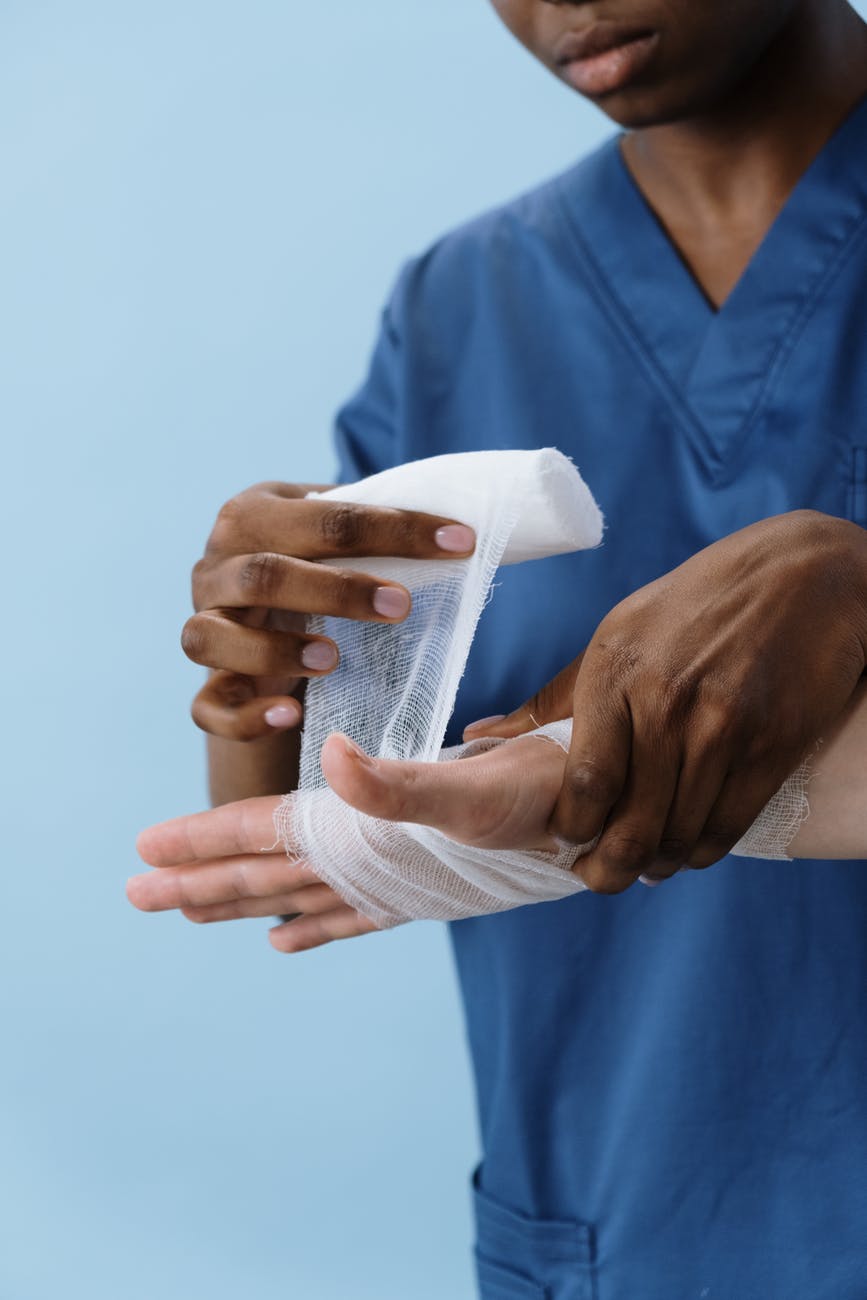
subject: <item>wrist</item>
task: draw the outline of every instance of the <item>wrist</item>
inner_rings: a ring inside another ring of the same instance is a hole
[[[867,666],[867,531],[850,520],[816,511],[804,510],[792,513],[808,528],[812,547],[820,560],[822,581],[838,591],[841,616],[847,619],[860,647],[863,671]]]

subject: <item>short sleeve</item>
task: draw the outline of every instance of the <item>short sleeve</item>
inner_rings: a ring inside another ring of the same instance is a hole
[[[399,440],[403,359],[397,319],[399,312],[397,299],[406,276],[402,277],[381,317],[379,336],[374,349],[366,379],[358,391],[338,412],[335,424],[335,443],[338,460],[338,483],[353,482],[400,463]]]

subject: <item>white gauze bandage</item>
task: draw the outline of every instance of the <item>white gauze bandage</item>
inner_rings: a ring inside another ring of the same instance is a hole
[[[762,810],[748,830],[730,851],[733,856],[785,861],[792,861],[787,850],[795,838],[800,827],[809,814],[807,791],[811,770],[811,760],[807,759],[792,773]],[[572,719],[549,724],[529,734],[558,744],[565,753],[569,752],[572,734]],[[467,757],[474,746],[469,745],[442,752],[444,757]],[[474,742],[490,748],[509,741],[494,740],[486,742]],[[590,845],[576,848],[573,854],[579,856],[595,845],[594,841]]]
[[[456,919],[563,896],[583,887],[568,870],[575,853],[503,853],[465,847],[426,827],[375,820],[349,807],[326,786],[319,762],[323,741],[336,730],[351,736],[368,755],[390,759],[437,762],[479,616],[488,598],[496,567],[597,546],[604,526],[599,508],[574,465],[556,449],[461,453],[411,463],[323,494],[324,499],[425,511],[473,526],[478,543],[468,559],[343,558],[323,563],[400,582],[412,593],[412,613],[402,625],[385,625],[319,617],[308,620],[309,633],[334,637],[342,652],[338,670],[326,677],[309,681],[306,692],[299,789],[282,800],[275,817],[277,831],[291,855],[303,860],[342,897],[383,927],[418,918]]]
[[[441,747],[475,629],[498,566],[599,545],[602,533],[602,515],[575,467],[561,453],[550,449],[537,452],[484,452],[450,455],[412,463],[321,495],[325,499],[425,511],[460,520],[476,529],[476,552],[466,560],[414,560],[372,557],[322,562],[401,582],[412,592],[413,610],[403,625],[383,625],[320,617],[309,619],[309,632],[333,637],[341,647],[341,664],[333,674],[307,683],[299,789],[283,799],[274,817],[278,834],[290,855],[306,862],[341,898],[384,928],[414,919],[454,920],[565,897],[586,888],[570,869],[583,849],[568,845],[557,853],[489,850],[459,844],[433,828],[372,818],[350,807],[328,788],[318,762],[324,740],[335,731],[345,732],[372,756],[430,762],[471,756],[506,741],[482,740],[443,751]],[[788,859],[786,851],[808,811],[806,763],[783,785],[733,852],[742,856]],[[531,734],[569,751],[571,721],[551,723]]]

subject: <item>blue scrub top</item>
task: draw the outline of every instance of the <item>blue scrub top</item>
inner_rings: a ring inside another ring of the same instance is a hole
[[[859,1300],[867,1296],[867,862],[777,863],[729,859],[705,872],[684,873],[655,891],[637,887],[615,898],[590,894],[454,924],[452,931],[475,1070],[484,1157],[475,1181],[480,1286],[486,1300],[526,1297],[577,1300]],[[612,605],[715,540],[759,519],[805,506],[867,524],[867,103],[861,104],[810,167],[721,311],[708,303],[631,179],[615,140],[547,185],[451,234],[406,268],[386,310],[368,381],[337,418],[342,478],[353,479],[401,462],[455,450],[556,446],[575,459],[609,523],[600,549],[505,570],[480,625],[453,719],[452,741],[469,720],[515,707],[581,650]]]

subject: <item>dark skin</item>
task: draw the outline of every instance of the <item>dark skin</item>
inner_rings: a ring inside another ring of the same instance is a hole
[[[844,709],[867,665],[867,542],[863,531],[844,520],[802,511],[763,521],[708,548],[617,606],[600,625],[588,648],[558,679],[485,734],[515,735],[553,717],[576,716],[572,748],[550,828],[562,838],[583,844],[604,828],[598,848],[580,863],[581,876],[599,892],[620,892],[644,873],[663,879],[683,865],[703,868],[726,854],[786,776]],[[494,0],[495,11],[530,52],[568,85],[572,74],[557,60],[564,36],[609,21],[642,34],[653,51],[639,75],[622,87],[593,97],[601,110],[628,130],[622,148],[631,172],[711,303],[721,307],[802,173],[867,89],[867,27],[843,0],[601,0],[591,3],[554,3],[549,0]],[[211,732],[212,793],[216,802],[285,790],[293,785],[301,686],[310,672],[300,661],[297,615],[311,610],[371,618],[374,581],[352,574],[336,585],[309,563],[326,554],[438,555],[436,528],[456,522],[343,506],[338,530],[323,524],[323,507],[299,501],[299,489],[268,485],[240,496],[225,507],[194,580],[197,614],[184,631],[187,653],[216,672],[193,707],[197,722]]]

